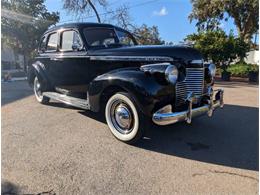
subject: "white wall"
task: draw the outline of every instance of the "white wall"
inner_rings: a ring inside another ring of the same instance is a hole
[[[259,66],[259,53],[260,55],[259,50],[254,50],[252,51],[251,51],[247,53],[247,57],[245,58],[245,62],[247,63],[254,64],[258,64]]]

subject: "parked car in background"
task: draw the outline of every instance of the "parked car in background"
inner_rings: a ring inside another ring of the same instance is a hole
[[[205,64],[202,55],[192,47],[184,46],[139,46],[132,34],[121,28],[108,24],[84,23],[72,23],[54,27],[45,32],[41,39],[37,57],[28,70],[28,81],[33,87],[36,99],[41,103],[46,104],[52,99],[80,108],[97,112],[104,110],[106,121],[113,135],[122,142],[133,143],[140,139],[150,121],[158,125],[167,125],[182,121],[191,123],[192,118],[207,113],[210,117],[216,108],[223,107],[223,89],[213,90],[215,70],[214,64]]]

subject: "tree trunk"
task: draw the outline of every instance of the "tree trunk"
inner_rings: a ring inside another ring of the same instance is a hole
[[[238,31],[239,37],[246,43],[250,44],[251,43],[251,39],[252,35],[250,32],[246,33],[248,32]]]
[[[253,15],[252,13],[248,18],[247,21],[243,23],[240,18],[238,14],[236,13],[235,15],[233,12],[232,16],[234,19],[235,24],[237,28],[238,34],[241,39],[247,43],[251,43],[251,39],[253,34],[252,30],[249,29],[252,29],[254,24],[253,23],[252,21],[254,16]]]
[[[29,60],[30,62],[29,57],[29,53],[24,51],[23,53],[24,57],[24,67],[23,68],[26,73],[27,71],[27,67],[29,64]]]
[[[99,23],[101,23],[101,20],[97,11],[94,5],[91,1],[92,0],[86,0],[94,11],[96,15],[98,22]]]

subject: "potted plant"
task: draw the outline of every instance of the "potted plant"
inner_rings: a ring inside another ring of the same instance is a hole
[[[259,78],[259,69],[258,65],[254,64],[249,64],[248,69],[248,74],[249,82],[258,82]]]

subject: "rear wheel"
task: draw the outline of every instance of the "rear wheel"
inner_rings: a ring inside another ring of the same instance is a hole
[[[143,114],[140,110],[135,101],[128,93],[119,92],[121,93],[117,93],[111,97],[109,99],[106,105],[105,111],[105,115],[107,123],[112,133],[115,137],[121,141],[132,144],[139,140],[142,136],[145,130],[146,119]]]
[[[33,87],[35,96],[37,101],[43,104],[44,104],[48,103],[50,99],[47,97],[43,96],[42,91],[42,85],[36,75],[34,79],[34,83]]]

